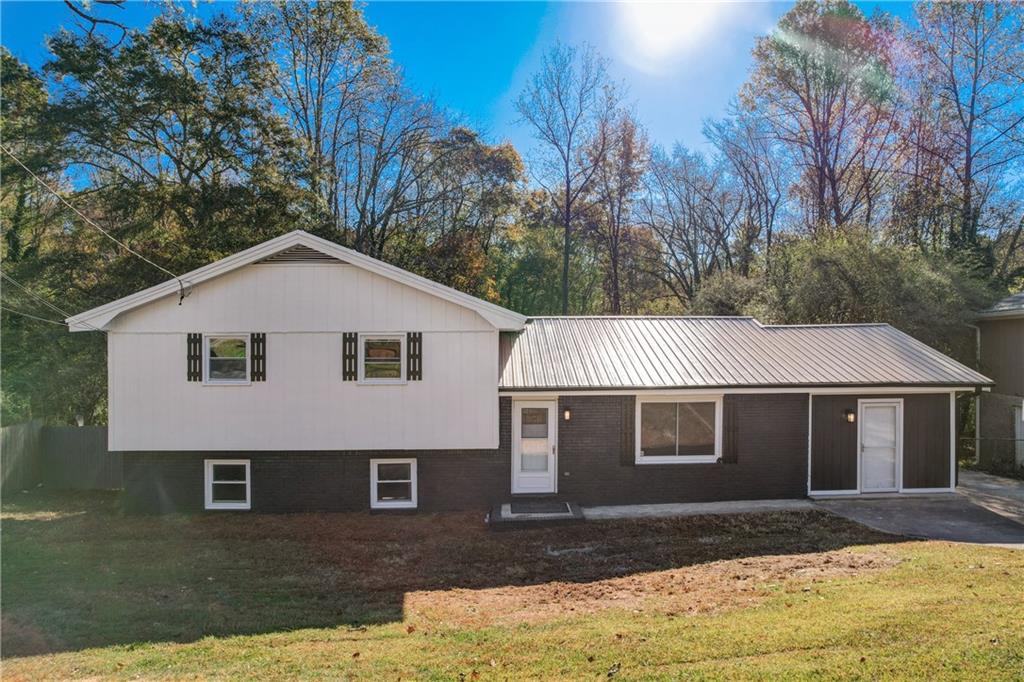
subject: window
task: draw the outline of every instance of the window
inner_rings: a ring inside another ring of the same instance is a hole
[[[206,383],[243,384],[249,382],[248,342],[248,336],[239,335],[205,336],[205,357]]]
[[[377,509],[400,508],[417,508],[417,459],[370,459],[371,475],[371,508]]]
[[[360,336],[359,380],[364,383],[405,383],[405,335],[372,335],[368,334]]]
[[[205,509],[227,509],[246,510],[250,509],[250,459],[237,459],[235,460],[205,460]]]
[[[717,461],[721,456],[722,397],[718,396],[710,397],[695,397],[637,398],[636,431],[636,463],[641,464],[664,463],[704,463]]]

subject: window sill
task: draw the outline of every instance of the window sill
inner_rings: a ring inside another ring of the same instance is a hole
[[[417,508],[417,504],[414,502],[375,502],[371,504],[371,510],[381,510],[398,509],[412,510]]]
[[[242,511],[251,509],[251,505],[247,503],[210,503],[205,506],[205,510],[213,511],[226,510]]]
[[[202,383],[203,386],[248,386],[252,384],[251,380],[226,381],[210,380],[204,380]]]
[[[720,463],[721,457],[713,456],[639,456],[635,458],[636,465],[681,464],[709,464]]]
[[[357,385],[405,385],[409,382],[406,380],[395,380],[387,379],[381,380],[369,379],[357,380]]]

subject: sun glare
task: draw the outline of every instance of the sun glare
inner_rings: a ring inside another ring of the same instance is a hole
[[[623,58],[635,68],[651,72],[663,69],[680,57],[700,47],[726,15],[736,8],[732,3],[699,2],[623,2],[616,5],[616,27],[619,34],[619,47]]]

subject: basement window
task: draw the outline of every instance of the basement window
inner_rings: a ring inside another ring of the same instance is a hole
[[[205,508],[209,510],[225,509],[242,510],[250,510],[250,459],[225,459],[211,460],[207,459],[205,463]]]
[[[412,509],[417,507],[417,459],[370,459],[371,479],[371,509]]]
[[[636,416],[636,464],[676,463],[707,463],[719,461],[721,455],[722,396],[679,397],[662,397],[638,398]]]

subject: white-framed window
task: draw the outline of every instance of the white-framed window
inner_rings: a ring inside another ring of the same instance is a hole
[[[406,334],[359,334],[358,368],[359,382],[370,384],[397,384],[406,382]]]
[[[719,461],[722,451],[722,396],[703,396],[638,396],[636,401],[635,460],[637,464],[680,463],[707,463]]]
[[[250,459],[206,459],[205,464],[205,508],[212,510],[223,509],[246,510],[251,508]]]
[[[204,382],[208,384],[248,384],[250,380],[249,371],[249,335],[237,334],[213,334],[204,336]]]
[[[409,509],[417,507],[417,462],[416,458],[398,459],[370,459],[371,488],[370,493],[371,509]]]

